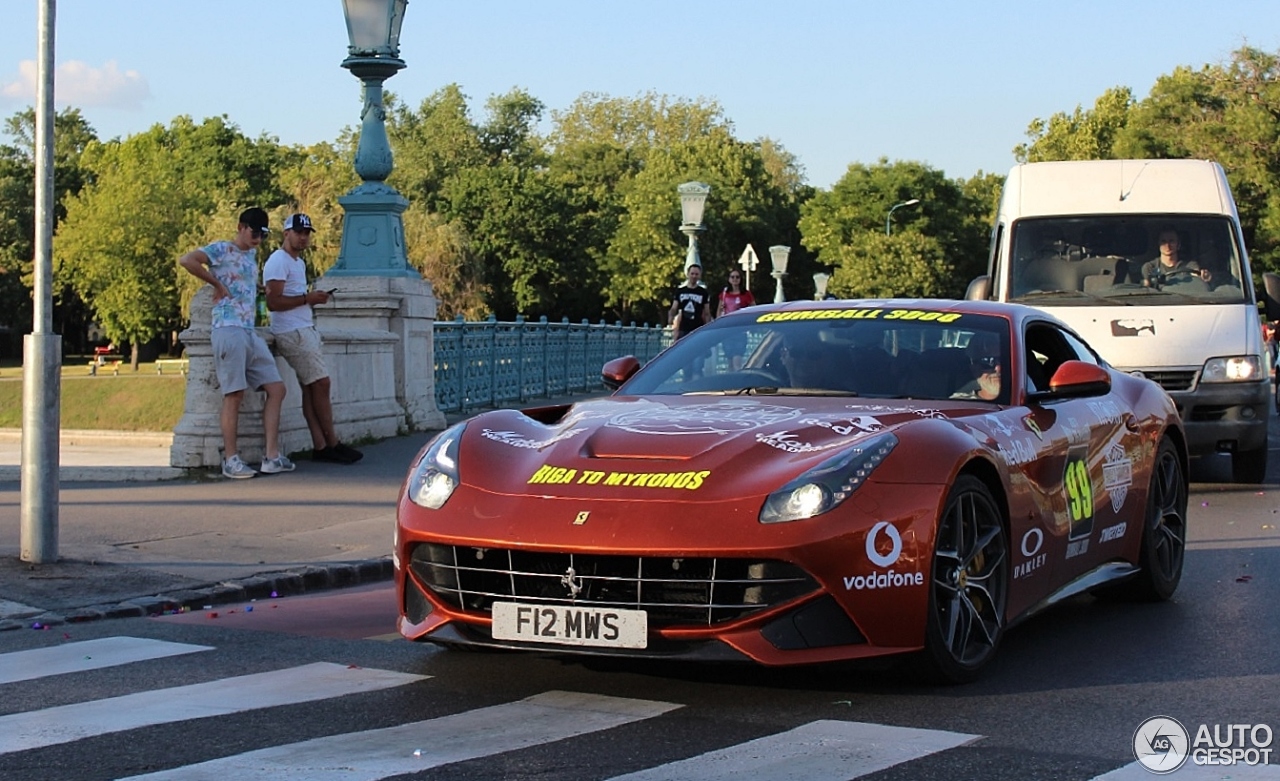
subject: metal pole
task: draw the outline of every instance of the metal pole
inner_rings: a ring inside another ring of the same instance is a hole
[[[53,332],[52,303],[52,246],[54,211],[53,169],[54,131],[54,56],[55,0],[39,0],[35,153],[35,239],[33,332],[24,337],[23,426],[21,465],[21,522],[20,559],[37,564],[54,562],[58,559],[59,433],[61,337]]]

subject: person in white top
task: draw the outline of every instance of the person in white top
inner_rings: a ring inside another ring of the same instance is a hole
[[[312,305],[328,303],[334,291],[308,290],[306,267],[302,254],[309,248],[313,229],[311,219],[303,213],[293,213],[285,219],[282,246],[269,257],[263,269],[267,308],[270,314],[270,329],[275,338],[277,351],[295,371],[302,391],[302,411],[313,441],[313,460],[345,464],[354,463],[364,457],[361,452],[341,442],[335,433],[330,395],[331,383],[324,360],[322,342],[313,322]]]

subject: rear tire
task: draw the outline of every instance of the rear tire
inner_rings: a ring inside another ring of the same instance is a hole
[[[926,644],[922,657],[925,674],[932,679],[954,684],[972,682],[994,657],[1004,630],[1009,578],[1008,546],[1003,513],[986,485],[973,475],[961,475],[951,489],[939,520],[932,565],[928,611],[926,618]]]
[[[1236,452],[1231,455],[1232,473],[1233,482],[1239,483],[1254,484],[1262,483],[1265,479],[1267,463],[1267,447],[1265,446],[1254,450]]]
[[[1187,485],[1180,458],[1176,449],[1166,438],[1160,444],[1153,469],[1148,494],[1139,559],[1140,572],[1134,579],[1119,586],[1116,591],[1118,596],[1139,601],[1165,601],[1172,597],[1179,584],[1182,573],[1186,539]]]

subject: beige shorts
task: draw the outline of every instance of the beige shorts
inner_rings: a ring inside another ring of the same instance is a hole
[[[329,376],[323,355],[323,346],[317,330],[313,326],[275,335],[275,341],[278,353],[294,370],[300,385],[308,385]]]

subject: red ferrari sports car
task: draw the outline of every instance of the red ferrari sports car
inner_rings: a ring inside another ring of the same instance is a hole
[[[1186,536],[1187,452],[1176,407],[1156,383],[1114,371],[1067,326],[1034,308],[985,302],[877,300],[801,302],[747,308],[698,329],[642,367],[630,356],[607,363],[602,376],[614,394],[572,405],[486,412],[435,435],[413,462],[398,505],[395,556],[402,636],[446,645],[798,665],[914,652],[939,678],[970,681],[995,654],[1006,628],[1061,599],[1087,591],[1167,600],[1180,581]]]

